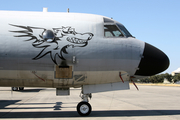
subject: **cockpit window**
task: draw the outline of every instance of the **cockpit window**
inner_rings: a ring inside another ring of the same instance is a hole
[[[116,25],[104,25],[104,36],[107,37],[123,37],[123,35],[119,29],[118,29]]]
[[[123,33],[126,37],[133,37],[126,28],[122,25],[117,23],[117,25],[119,28]]]

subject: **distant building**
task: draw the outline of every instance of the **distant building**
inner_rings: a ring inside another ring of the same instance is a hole
[[[172,76],[176,76],[175,75],[180,73],[180,68],[178,68],[178,69],[174,71],[170,74],[172,74]]]
[[[165,84],[169,84],[171,83],[167,80],[169,79],[164,78],[164,79],[163,83]]]

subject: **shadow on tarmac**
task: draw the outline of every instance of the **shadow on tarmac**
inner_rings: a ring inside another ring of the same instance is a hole
[[[40,92],[42,90],[48,90],[46,89],[25,89],[23,90],[14,91],[10,90],[0,90],[1,91],[6,91],[19,92]],[[55,90],[54,89],[54,91],[55,91]]]
[[[62,107],[62,104],[65,104],[61,102],[51,103],[17,103],[21,101],[22,100],[0,100],[0,109],[5,109],[3,110],[8,109],[50,109],[51,108],[55,110],[61,110],[61,108],[76,108],[74,106],[70,107]],[[14,105],[42,105],[40,104],[45,105],[52,104],[56,105],[52,107],[22,107],[24,108],[18,107],[5,107],[13,104]],[[1,111],[0,113],[2,113]]]
[[[129,116],[127,117],[140,116],[155,116],[172,115],[180,115],[180,110],[111,110],[109,111],[92,111],[92,113],[88,116],[86,117],[122,117]],[[0,112],[0,118],[49,118],[66,117],[80,117],[76,111],[60,111],[56,112],[52,111],[53,112],[8,112],[10,113],[4,112]]]
[[[17,103],[18,102],[22,100],[0,100],[0,109],[4,109],[6,106]]]
[[[40,92],[42,90],[46,90],[44,89],[23,89],[25,90],[13,91],[14,92],[20,92],[24,93],[29,92]]]
[[[22,100],[0,100],[0,108],[1,110],[5,110],[26,109],[52,109],[55,111],[47,112],[16,112],[10,111],[4,112],[0,112],[0,118],[48,118],[67,117],[81,117],[76,111],[61,111],[61,108],[74,108],[74,110],[76,110],[76,108],[75,106],[67,107],[60,107],[65,103],[60,102],[52,103],[26,103],[23,105],[28,105],[47,104],[54,104],[54,106],[50,107],[22,107],[24,108],[16,107],[5,107],[13,104],[16,105],[23,104],[21,103],[17,103],[21,101]],[[180,110],[108,110],[106,111],[92,111],[92,113],[88,116],[86,117],[124,117],[129,116],[127,117],[140,116],[155,116],[174,115],[180,115]]]

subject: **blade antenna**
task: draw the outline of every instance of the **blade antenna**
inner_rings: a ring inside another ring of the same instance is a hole
[[[124,83],[124,80],[122,79],[121,72],[119,72],[119,76],[123,83]]]
[[[132,83],[133,83],[137,90],[139,91],[138,87],[137,86],[133,80],[132,78],[136,78],[133,76],[130,77]]]

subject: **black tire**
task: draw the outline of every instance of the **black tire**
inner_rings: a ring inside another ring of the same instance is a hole
[[[12,87],[12,91],[18,91],[18,87]]]
[[[24,87],[19,87],[19,90],[24,90]]]
[[[88,116],[91,112],[92,109],[90,104],[87,102],[82,102],[78,103],[77,108],[77,112],[80,114],[78,115],[84,116]]]

